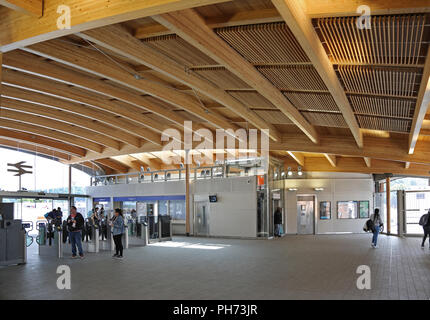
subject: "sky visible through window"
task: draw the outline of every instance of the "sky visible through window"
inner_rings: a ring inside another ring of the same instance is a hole
[[[22,152],[0,148],[0,190],[7,191],[17,191],[19,188],[19,179],[12,172],[8,172],[8,163],[16,163],[22,161],[26,161],[25,165],[33,165],[32,174],[26,174],[22,176],[22,187],[30,191],[40,191],[52,193],[68,193],[68,166],[57,161],[42,157]],[[84,172],[78,169],[72,168],[72,193],[85,194],[85,187],[90,185],[90,176]]]

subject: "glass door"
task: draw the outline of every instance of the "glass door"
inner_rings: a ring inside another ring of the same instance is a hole
[[[420,217],[424,214],[427,213],[430,207],[430,191],[406,191],[405,212],[406,235],[421,235],[423,232],[423,228],[419,224]]]
[[[208,202],[195,202],[195,230],[196,230],[195,234],[199,236],[208,236],[209,234],[209,225],[208,221],[209,217],[208,206]]]

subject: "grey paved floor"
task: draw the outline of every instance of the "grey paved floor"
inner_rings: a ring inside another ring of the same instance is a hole
[[[85,260],[64,259],[60,261],[53,258],[42,259],[36,254],[30,252],[28,265],[0,268],[0,299],[70,299],[74,298],[89,299],[295,299],[430,299],[430,251],[427,245],[425,251],[420,248],[420,239],[380,236],[380,249],[370,249],[370,235],[320,235],[316,236],[289,236],[271,241],[188,238],[177,237],[172,242],[140,248],[133,248],[125,251],[125,259],[121,261],[112,259],[110,253],[88,254]],[[56,267],[61,264],[70,265],[72,274],[72,290],[58,290],[56,286]],[[372,269],[372,290],[358,290],[356,286],[356,270],[359,265],[367,265]]]

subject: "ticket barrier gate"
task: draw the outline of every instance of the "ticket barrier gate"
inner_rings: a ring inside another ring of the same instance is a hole
[[[127,248],[130,246],[146,246],[148,243],[148,225],[144,219],[137,221],[134,219],[129,219],[127,222],[126,230],[125,234],[124,239],[127,245],[123,248]]]
[[[59,258],[63,258],[63,231],[61,226],[54,226],[50,223],[38,222],[36,225],[36,229],[40,232],[36,240],[39,246],[39,255],[46,256],[51,256]]]
[[[147,216],[149,227],[149,233],[148,240],[149,238],[149,243],[153,243],[163,241],[168,241],[172,240],[172,232],[171,217],[166,215],[166,216],[159,215],[161,216]]]
[[[65,252],[71,253],[71,245],[69,235],[66,224],[55,226],[42,222],[40,222],[35,226],[39,230],[39,234],[36,240],[39,245],[39,255],[46,256],[53,256],[59,258],[63,258]],[[91,231],[91,235],[85,239],[86,236],[85,231],[83,235],[82,247],[84,252],[92,252],[96,253],[99,252],[99,232],[98,227],[92,226]]]
[[[147,243],[153,243],[163,241],[167,241],[172,240],[172,232],[171,217],[166,215],[165,217],[161,215],[157,216],[149,215],[151,216],[139,216],[140,223],[144,222],[147,225],[145,227]],[[139,234],[139,224],[137,224],[138,230],[138,236]]]
[[[26,240],[27,234],[21,220],[2,220],[0,224],[0,266],[14,265],[19,264],[25,264],[27,261],[27,257]]]

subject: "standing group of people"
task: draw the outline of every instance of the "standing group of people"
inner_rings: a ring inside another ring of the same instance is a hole
[[[100,230],[101,241],[107,239],[107,227],[108,223],[107,222],[107,218],[105,215],[105,211],[103,205],[100,209],[97,207],[94,208],[89,216],[90,225],[95,226]]]
[[[84,256],[82,246],[82,231],[84,227],[84,219],[81,213],[77,212],[76,206],[72,206],[70,215],[66,220],[70,238],[72,250],[72,258],[77,258],[77,252],[82,260]],[[125,224],[123,214],[121,209],[116,209],[113,218],[109,222],[109,224],[112,228],[112,232],[113,238],[115,245],[115,254],[112,256],[120,259],[123,258],[123,253],[122,236],[125,231]],[[101,217],[97,214],[94,214],[93,223],[98,222],[94,219],[98,219]],[[96,209],[94,212],[96,213]]]

